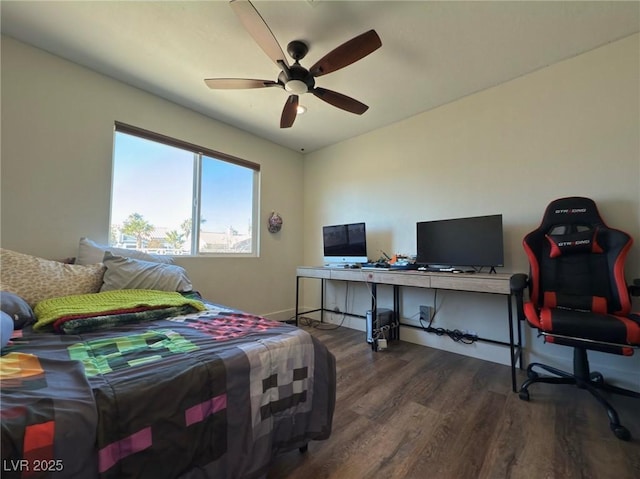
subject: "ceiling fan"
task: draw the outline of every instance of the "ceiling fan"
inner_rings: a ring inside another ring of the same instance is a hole
[[[289,64],[281,48],[267,24],[249,0],[231,0],[231,6],[245,28],[263,50],[281,70],[276,81],[252,79],[228,78],[205,79],[205,83],[212,89],[246,89],[276,87],[285,89],[291,94],[286,101],[281,115],[280,128],[288,128],[292,126],[296,117],[300,94],[311,93],[320,99],[340,109],[360,115],[367,110],[368,106],[354,99],[334,91],[315,86],[315,78],[336,71],[361,59],[382,46],[380,38],[374,30],[370,30],[349,40],[328,53],[307,70],[298,62],[305,57],[309,48],[305,42],[298,40],[290,41],[286,50],[294,61],[293,65]]]

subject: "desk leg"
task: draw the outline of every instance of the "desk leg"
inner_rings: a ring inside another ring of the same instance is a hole
[[[321,314],[320,317],[320,322],[323,323],[324,321],[325,304],[324,300],[325,284],[325,279],[321,277],[321,299],[320,310]]]
[[[296,288],[295,311],[295,326],[298,327],[299,325],[299,319],[301,314],[299,310],[300,308],[299,302],[300,286],[300,276],[296,276]],[[320,323],[324,322],[325,302],[324,298],[325,284],[325,279],[321,277],[321,301],[320,308],[309,311],[307,312],[315,312],[320,311]]]
[[[375,283],[371,283],[371,289],[372,301],[371,303],[372,319],[375,324],[375,320],[377,317],[377,284]]]
[[[523,371],[522,347],[522,339],[521,322],[517,317],[516,319],[517,324],[518,344],[517,342],[518,348],[518,359],[519,369]]]
[[[375,327],[377,323],[377,283],[371,283],[371,293],[372,297],[371,308],[371,327],[372,335],[375,330]],[[374,336],[373,342],[371,344],[372,350],[377,352],[377,341]]]
[[[400,292],[400,287],[397,285],[393,285],[393,325],[390,330],[390,338],[396,340],[400,340],[400,325],[399,327],[400,319],[400,312],[399,308],[400,300],[399,302]]]
[[[299,287],[300,277],[296,275],[296,290],[295,311],[295,326],[298,327],[299,325],[299,312],[298,314],[299,308]]]
[[[512,295],[507,295],[508,309],[509,336],[511,370],[512,388],[513,392],[517,392],[516,367],[516,347],[514,341],[513,319],[512,302]]]

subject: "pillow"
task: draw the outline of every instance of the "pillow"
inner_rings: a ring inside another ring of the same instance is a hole
[[[75,294],[85,294],[98,292],[101,286],[105,269],[101,263],[90,265],[73,265],[45,259],[5,249],[0,249],[0,290],[11,292],[21,297],[32,307],[41,300]]]
[[[121,289],[142,289],[181,292],[187,292],[192,290],[192,285],[186,273],[185,269],[177,265],[152,262],[119,256],[115,256],[108,252],[104,256],[104,264],[106,268],[103,285],[100,291],[107,291]]]
[[[173,264],[175,260],[170,256],[148,254],[141,251],[122,248],[117,248],[106,245],[99,244],[85,237],[80,238],[78,254],[76,260],[76,264],[84,265],[101,263],[106,252],[110,252],[115,255],[127,258],[132,258],[147,261],[166,264]]]
[[[1,311],[7,314],[12,318],[14,330],[18,330],[36,321],[35,315],[32,309],[26,301],[22,298],[13,293],[6,291],[0,291],[0,307]]]
[[[549,257],[554,258],[564,255],[582,253],[603,253],[603,250],[597,241],[597,229],[595,230],[589,230],[575,233],[560,235],[545,235],[551,246]]]
[[[0,351],[4,350],[5,347],[9,342],[13,333],[13,320],[8,314],[1,310],[0,315]]]

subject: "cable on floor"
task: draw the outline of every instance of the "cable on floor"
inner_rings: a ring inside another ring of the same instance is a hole
[[[451,330],[440,327],[441,328],[435,328],[431,326],[438,311],[436,298],[434,296],[434,312],[429,321],[428,326],[424,326],[425,320],[420,313],[419,321],[420,325],[424,331],[441,336],[448,335],[454,342],[460,342],[464,344],[474,344],[478,339],[477,335],[466,333],[457,329]]]

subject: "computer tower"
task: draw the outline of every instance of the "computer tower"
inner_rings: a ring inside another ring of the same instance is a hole
[[[366,341],[371,344],[374,340],[373,335],[374,330],[379,329],[392,323],[392,310],[385,308],[378,308],[376,321],[374,323],[373,316],[373,311],[369,309],[366,313]]]

